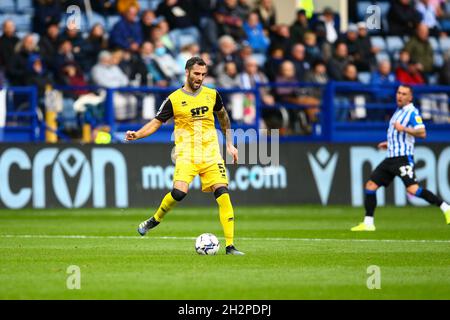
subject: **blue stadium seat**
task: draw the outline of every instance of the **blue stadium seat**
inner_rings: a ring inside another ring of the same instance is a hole
[[[140,11],[149,10],[153,10],[153,3],[152,5],[151,1],[147,0],[139,0]]]
[[[385,51],[381,51],[376,54],[376,58],[377,62],[383,61],[386,60],[391,61],[391,59],[389,53]]]
[[[370,82],[370,78],[371,76],[369,72],[359,72],[358,75],[358,79],[361,83],[365,84],[369,84]]]
[[[89,31],[95,24],[99,24],[102,25],[106,30],[106,19],[101,15],[97,13],[94,12],[90,15],[86,15]]]
[[[445,52],[450,49],[450,38],[446,37],[441,37],[443,38],[439,38],[440,45],[442,52]]]
[[[32,0],[16,0],[17,2],[17,11],[21,13],[25,13],[30,14],[34,13],[34,8],[32,2]]]
[[[386,43],[383,37],[381,36],[371,36],[370,39],[372,47],[380,48],[382,51],[386,50]]]
[[[107,23],[106,24],[107,31],[111,31],[113,27],[121,18],[121,16],[119,15],[111,15],[113,16],[108,16],[106,20]]]
[[[389,10],[390,6],[390,2],[388,1],[379,1],[375,4],[378,5],[380,7],[381,11],[381,16],[383,17],[387,17],[387,14]]]
[[[28,32],[32,31],[32,24],[31,26],[32,19],[32,15],[30,14],[18,14],[10,16],[16,25],[17,32],[18,31]]]
[[[437,52],[435,52],[433,56],[434,62],[434,66],[439,68],[443,66],[444,62],[444,59],[442,54]]]
[[[435,37],[429,37],[429,41],[432,47],[433,51],[437,52],[441,52],[441,48],[438,41]]]
[[[0,12],[3,13],[15,13],[16,9],[15,2],[14,0],[1,0],[0,3]]]
[[[367,8],[373,4],[369,1],[358,1],[357,4],[357,16],[359,21],[361,21],[365,20],[366,12]]]
[[[401,50],[404,46],[404,44],[402,38],[398,36],[387,36],[386,39],[387,46],[387,50],[392,54],[393,54],[396,52]]]

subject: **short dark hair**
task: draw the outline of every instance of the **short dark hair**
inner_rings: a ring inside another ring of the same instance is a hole
[[[198,57],[192,57],[187,61],[185,66],[185,70],[191,70],[194,65],[206,66],[206,64],[204,60],[202,58]]]
[[[411,86],[407,84],[402,84],[398,87],[403,87],[409,89],[409,90],[412,96],[414,93],[412,86]]]

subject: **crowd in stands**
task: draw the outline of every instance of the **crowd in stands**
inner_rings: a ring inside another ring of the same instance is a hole
[[[224,88],[254,88],[256,83],[280,82],[287,83],[303,82],[325,84],[330,80],[364,82],[376,85],[399,82],[410,84],[425,84],[436,78],[439,84],[450,85],[450,55],[446,55],[442,65],[438,68],[433,60],[433,48],[428,37],[448,37],[440,27],[439,19],[450,14],[445,9],[443,0],[392,0],[387,17],[389,34],[409,37],[404,46],[391,56],[379,56],[382,49],[372,42],[366,22],[353,20],[344,34],[340,32],[338,14],[328,7],[310,19],[304,10],[298,10],[291,24],[279,23],[273,0],[161,0],[154,10],[140,8],[141,0],[106,0],[90,1],[93,11],[103,17],[120,15],[120,19],[109,29],[100,23],[95,24],[84,34],[75,23],[66,22],[64,17],[67,7],[74,4],[86,11],[84,0],[34,0],[33,31],[20,38],[16,35],[14,21],[4,20],[0,44],[0,85],[20,86],[36,85],[42,97],[47,84],[76,86],[92,84],[107,87],[134,86],[179,86],[183,84],[185,62],[192,56],[201,56],[209,66],[209,74],[204,84]],[[305,88],[292,86],[275,88],[261,88],[262,101],[273,108],[264,109],[265,127],[285,128],[285,133],[297,132],[307,134],[318,117],[321,95],[320,89],[316,87]],[[255,122],[254,97],[235,94],[225,97],[233,122],[250,124]],[[133,94],[118,93],[113,97],[116,120],[134,119],[138,116],[139,102]],[[75,104],[75,111],[84,111],[86,103],[104,99],[101,95],[80,90],[65,94],[65,104],[69,109]],[[283,105],[298,105],[304,108],[284,108]],[[363,81],[360,74],[369,74],[369,78]]]

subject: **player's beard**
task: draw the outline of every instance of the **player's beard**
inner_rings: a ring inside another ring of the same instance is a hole
[[[188,83],[191,89],[194,91],[198,90],[201,86],[202,85],[202,81],[200,81],[197,83],[195,82],[194,77],[189,76],[188,79]]]

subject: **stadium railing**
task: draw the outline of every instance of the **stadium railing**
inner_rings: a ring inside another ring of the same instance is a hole
[[[228,106],[230,95],[239,94],[253,97],[255,112],[253,121],[232,121],[232,129],[258,129],[264,110],[269,109],[305,110],[311,106],[277,101],[274,106],[265,105],[261,96],[261,89],[266,88],[273,94],[277,88],[295,87],[301,93],[313,89],[320,90],[320,104],[317,122],[311,124],[312,130],[308,133],[280,136],[281,141],[342,142],[377,142],[385,139],[389,118],[396,109],[395,94],[398,84],[378,85],[330,81],[326,85],[307,83],[276,83],[258,84],[255,88],[247,90],[217,88]],[[150,115],[154,116],[159,106],[169,93],[178,88],[142,87],[104,88],[95,86],[79,87],[58,86],[53,89],[63,93],[73,91],[86,90],[93,92],[103,91],[105,97],[98,106],[90,106],[77,121],[79,125],[87,122],[93,127],[104,125],[109,126],[113,142],[123,142],[123,135],[128,130],[137,130],[152,117],[143,118],[144,99],[149,96],[153,96]],[[38,98],[36,89],[32,87],[9,87],[8,92],[28,95],[26,109],[17,109],[17,104],[7,98],[7,119],[2,141],[45,141],[45,132],[52,131],[63,141],[71,140],[64,132],[64,128],[49,128],[38,114]],[[427,142],[450,142],[450,118],[449,107],[450,86],[414,86],[415,105],[421,112],[427,127]],[[136,119],[130,120],[116,121],[113,101],[115,92],[134,95],[137,99],[139,115]],[[140,142],[166,142],[172,138],[173,124],[170,120],[155,134]],[[64,118],[59,115],[60,122],[64,122]]]

